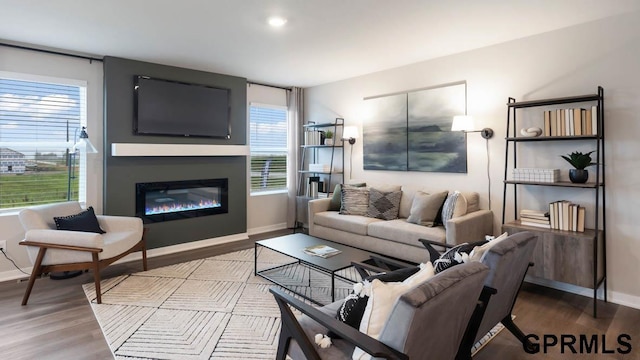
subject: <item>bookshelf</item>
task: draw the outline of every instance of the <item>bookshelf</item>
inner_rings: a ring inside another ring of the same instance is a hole
[[[544,279],[566,283],[592,289],[593,293],[593,316],[597,317],[598,289],[603,288],[603,300],[607,302],[606,251],[605,180],[604,91],[602,87],[597,87],[597,93],[593,94],[517,102],[514,98],[509,98],[506,105],[508,110],[504,177],[502,219],[502,229],[510,234],[523,231],[530,231],[539,234],[539,240],[532,259],[535,265],[530,270],[528,275]],[[596,145],[594,160],[598,165],[594,165],[595,182],[582,184],[565,181],[549,182],[525,181],[509,179],[509,171],[518,167],[519,154],[516,146],[519,142],[536,143],[542,146],[552,146],[560,142],[586,142]],[[594,227],[586,229],[582,232],[550,229],[521,224],[519,217],[518,190],[523,187],[528,187],[528,191],[533,192],[541,187],[559,187],[572,191],[592,191],[594,202],[592,213]],[[593,134],[565,135],[527,137],[518,135],[518,112],[523,109],[567,105],[586,102],[591,103],[594,121]],[[508,216],[506,206],[509,200],[513,205],[513,216]]]
[[[333,121],[324,123],[310,123],[303,125],[304,135],[302,139],[300,163],[298,173],[298,182],[296,202],[296,221],[299,226],[306,227],[308,220],[308,202],[313,199],[328,197],[338,181],[343,182],[344,155],[343,151],[344,147],[341,137],[345,119],[337,118]],[[334,134],[332,143],[328,145],[324,135],[329,130]]]

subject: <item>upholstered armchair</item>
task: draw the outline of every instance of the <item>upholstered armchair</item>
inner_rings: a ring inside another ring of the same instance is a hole
[[[525,347],[532,347],[531,342],[527,340],[524,334],[514,322],[512,318],[512,310],[529,266],[534,265],[530,262],[538,239],[537,234],[530,232],[520,232],[506,237],[489,248],[479,260],[489,268],[489,274],[485,281],[485,289],[493,289],[497,290],[485,308],[477,309],[463,340],[457,359],[471,359],[471,347],[496,325],[501,322]],[[452,246],[421,239],[420,241],[427,247],[432,255],[432,260],[438,254],[433,252],[433,246],[451,247]]]
[[[100,271],[107,266],[130,253],[137,251],[142,251],[143,270],[147,270],[146,250],[143,225],[141,219],[133,217],[94,215],[93,209],[83,210],[77,201],[36,206],[24,209],[19,212],[19,218],[25,231],[25,239],[19,244],[27,246],[27,252],[33,264],[33,268],[26,291],[23,298],[22,305],[26,305],[35,281],[39,275],[51,272],[81,270],[93,270],[96,290],[97,303],[101,303],[100,276]],[[54,217],[69,222],[80,217],[98,222],[99,228],[92,232],[85,228],[79,231],[59,230]]]
[[[358,347],[376,358],[397,359],[436,359],[443,360],[454,359],[465,330],[475,308],[488,271],[486,266],[478,262],[473,262],[448,269],[409,289],[396,301],[377,340],[334,318],[343,301],[336,302],[320,308],[313,307],[275,287],[269,290],[274,294],[282,315],[282,325],[278,348],[277,359],[282,360],[288,355],[293,359],[351,359],[353,351]],[[327,348],[321,348],[314,343],[315,334],[326,334],[329,329],[342,339],[332,339],[333,344]],[[298,310],[304,314],[296,318],[289,306]]]

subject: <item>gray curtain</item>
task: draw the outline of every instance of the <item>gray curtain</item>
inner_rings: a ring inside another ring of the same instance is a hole
[[[300,149],[300,141],[304,120],[304,90],[294,86],[289,93],[288,99],[289,123],[288,135],[289,141],[289,160],[287,165],[288,181],[287,223],[287,228],[294,228],[296,225],[296,199],[298,183],[298,177]]]

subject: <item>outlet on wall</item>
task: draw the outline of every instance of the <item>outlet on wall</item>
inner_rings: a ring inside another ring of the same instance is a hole
[[[6,244],[6,240],[0,240],[0,249],[6,253],[7,251]]]

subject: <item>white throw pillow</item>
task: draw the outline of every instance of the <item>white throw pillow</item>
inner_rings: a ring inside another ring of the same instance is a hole
[[[435,273],[431,261],[420,265],[422,269],[402,282],[397,282],[385,283],[377,279],[371,282],[371,292],[360,326],[359,330],[375,339],[379,338],[383,328],[386,323],[395,304],[402,294],[432,277]],[[371,359],[371,355],[356,347],[352,356],[353,359],[360,360],[366,360]]]
[[[499,236],[480,246],[476,246],[469,255],[469,260],[474,261],[482,261],[486,252],[492,247],[506,238],[510,235],[506,232]]]

